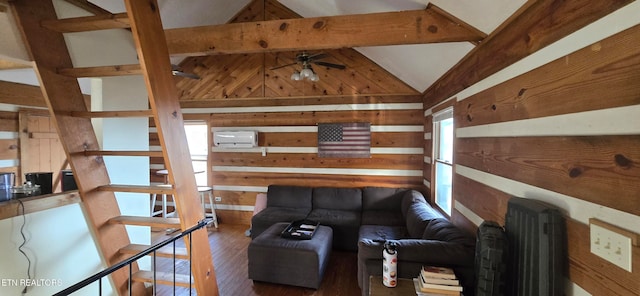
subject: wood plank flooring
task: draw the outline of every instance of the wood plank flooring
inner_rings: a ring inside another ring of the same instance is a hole
[[[351,252],[333,251],[320,288],[316,290],[305,288],[259,282],[254,282],[248,278],[247,263],[247,249],[251,239],[243,234],[249,226],[243,225],[233,225],[221,224],[218,229],[208,228],[208,236],[218,283],[220,296],[252,295],[303,296],[316,296],[341,295],[356,296],[361,294],[357,281],[357,253]],[[174,288],[170,286],[157,285],[156,295],[190,295],[188,288],[176,287],[174,292]],[[157,258],[156,263],[159,271],[168,272],[173,272],[173,260],[166,258]],[[178,273],[188,274],[189,266],[187,261],[177,260],[175,266]],[[162,232],[152,232],[152,238],[155,243],[167,237]],[[176,246],[181,247],[185,245],[180,239]],[[197,295],[194,288],[191,295]]]

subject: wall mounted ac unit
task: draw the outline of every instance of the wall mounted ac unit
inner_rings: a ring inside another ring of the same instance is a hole
[[[214,137],[213,141],[215,146],[223,148],[251,148],[257,146],[258,138],[258,131],[219,131],[214,133]]]

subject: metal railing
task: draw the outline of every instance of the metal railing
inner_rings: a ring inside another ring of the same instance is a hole
[[[53,295],[54,296],[66,296],[78,291],[97,281],[98,283],[98,295],[102,295],[102,284],[103,278],[120,269],[127,266],[129,267],[129,274],[128,285],[129,295],[132,296],[132,264],[139,259],[152,253],[153,253],[153,287],[154,291],[153,295],[155,295],[156,281],[156,251],[169,244],[173,243],[173,259],[174,263],[173,278],[173,284],[174,294],[175,296],[176,282],[176,273],[175,269],[176,251],[175,241],[185,236],[189,236],[189,279],[189,290],[192,291],[191,268],[192,253],[191,250],[191,233],[208,225],[214,221],[210,218],[205,218],[197,223],[196,225],[180,233],[176,234],[170,238],[159,243],[133,256],[110,267],[87,278]]]

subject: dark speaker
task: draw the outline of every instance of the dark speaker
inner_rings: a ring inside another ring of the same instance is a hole
[[[64,170],[60,172],[62,176],[61,179],[61,187],[62,191],[67,191],[74,190],[78,189],[74,177],[73,172],[70,170]]]

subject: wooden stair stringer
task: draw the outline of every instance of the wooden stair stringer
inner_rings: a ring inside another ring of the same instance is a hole
[[[156,0],[148,1],[125,0],[125,4],[129,17],[134,41],[146,85],[151,108],[154,115],[155,123],[161,147],[164,154],[165,167],[168,171],[168,177],[169,183],[174,185],[174,200],[176,204],[176,209],[183,231],[195,225],[204,218],[191,161],[176,85],[172,75],[168,48]],[[190,263],[195,286],[198,295],[219,295],[207,231],[198,230],[192,233],[190,240],[185,237],[185,244],[195,259]]]
[[[58,19],[51,0],[11,1],[17,25],[22,32],[24,43],[32,58],[35,72],[39,79],[44,97],[68,160],[74,174],[88,223],[99,251],[104,261],[111,266],[120,260],[119,249],[130,244],[124,225],[108,223],[109,219],[121,215],[114,192],[92,190],[104,184],[111,184],[104,162],[101,157],[86,157],[82,152],[86,150],[96,150],[100,149],[90,118],[72,117],[64,114],[71,112],[88,112],[83,95],[76,78],[60,75],[57,70],[74,67],[62,33],[57,33],[41,27],[41,21]],[[128,270],[123,269],[112,274],[112,280],[121,295],[127,292]],[[145,291],[144,285],[136,283],[132,287],[133,295],[142,295]],[[135,273],[139,268],[136,263],[131,266]]]

